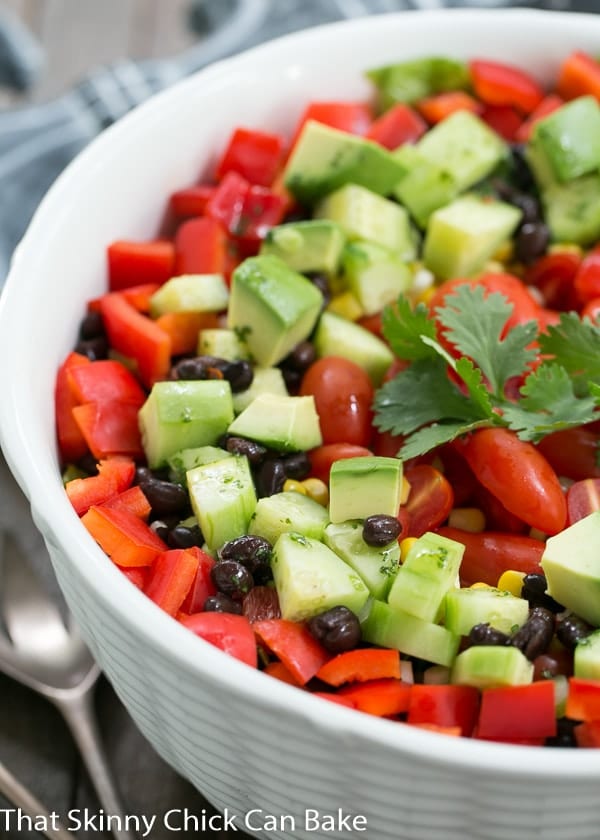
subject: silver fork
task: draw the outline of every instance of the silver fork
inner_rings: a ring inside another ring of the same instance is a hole
[[[100,671],[87,648],[73,627],[66,627],[59,610],[41,586],[40,582],[22,555],[12,535],[0,532],[0,622],[6,627],[6,634],[0,632],[0,671],[44,696],[56,706],[63,716],[77,744],[105,813],[122,817],[114,822],[121,826],[125,824],[122,806],[116,790],[100,738],[93,705],[93,693]],[[133,840],[133,835],[127,830],[117,828],[112,832],[116,840]]]

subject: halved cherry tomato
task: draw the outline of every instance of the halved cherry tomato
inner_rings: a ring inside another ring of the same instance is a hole
[[[519,439],[514,432],[503,428],[489,428],[476,431],[463,442],[461,450],[478,480],[510,511],[541,532],[552,535],[557,533],[565,527],[567,516],[566,499],[555,472],[542,454],[533,444]]]
[[[477,96],[484,102],[491,105],[508,105],[516,108],[523,113],[528,114],[540,103],[544,95],[542,88],[532,76],[520,69],[504,63],[484,60],[471,60],[469,66],[473,87]]]
[[[454,496],[452,487],[443,474],[429,464],[418,464],[405,470],[406,479],[409,483],[411,488],[405,508],[409,518],[408,532],[401,536],[419,537],[427,531],[435,529],[447,519],[454,503]]]
[[[308,368],[303,378],[299,392],[301,396],[313,395],[320,420],[323,443],[348,443],[363,447],[368,446],[370,440],[372,415],[371,406],[374,395],[374,390],[367,373],[355,363],[342,357],[330,356],[318,360]]]
[[[572,524],[587,516],[591,513],[600,510],[600,478],[590,478],[585,480],[576,482],[567,490],[568,523]]]
[[[342,459],[358,457],[369,456],[373,454],[371,450],[365,447],[344,443],[333,443],[324,445],[313,450],[309,453],[309,457],[311,465],[311,475],[328,483],[332,464],[337,461]]]
[[[564,476],[576,481],[592,478],[600,478],[600,464],[597,459],[600,451],[600,435],[588,426],[563,430],[547,436],[540,441],[538,448],[546,458],[559,476]]]
[[[257,648],[254,633],[248,620],[243,616],[229,613],[207,612],[202,612],[187,616],[183,616],[179,618],[180,623],[198,636],[232,656],[253,667],[257,667]]]

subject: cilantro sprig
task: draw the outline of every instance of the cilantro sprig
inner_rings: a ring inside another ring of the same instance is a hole
[[[383,317],[383,331],[394,352],[412,363],[378,390],[375,401],[375,425],[381,430],[404,436],[405,441],[400,454],[407,458],[423,454],[440,445],[481,427],[500,426],[514,430],[521,439],[536,442],[552,432],[589,423],[600,418],[600,328],[587,319],[582,320],[576,313],[563,313],[558,323],[539,336],[537,324],[533,321],[517,325],[503,334],[514,306],[497,291],[486,296],[483,288],[464,285],[457,288],[436,311],[436,321],[423,303],[412,308],[407,298],[401,297],[395,306],[386,308]],[[444,337],[462,356],[454,358],[437,339],[438,325]],[[518,378],[525,379],[516,396],[509,386]],[[534,368],[539,352],[543,354],[544,361]]]

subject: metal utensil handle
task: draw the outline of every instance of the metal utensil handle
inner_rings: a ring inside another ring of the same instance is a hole
[[[93,695],[91,690],[80,696],[72,695],[64,699],[59,698],[54,701],[69,727],[78,747],[99,800],[106,814],[121,817],[118,821],[120,828],[113,829],[112,833],[116,840],[135,840],[134,836],[124,828],[125,822],[123,807],[113,781],[113,777],[106,758],[99,731],[93,706]]]
[[[74,835],[62,827],[57,819],[53,819],[50,814],[41,802],[0,763],[0,792],[27,816],[39,824],[40,818],[44,818],[47,828],[41,832],[50,840],[73,840]]]

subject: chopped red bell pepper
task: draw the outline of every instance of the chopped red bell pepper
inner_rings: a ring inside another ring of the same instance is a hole
[[[600,247],[595,246],[583,259],[578,269],[573,282],[575,292],[580,304],[584,304],[600,296]]]
[[[515,142],[523,121],[519,113],[511,105],[487,105],[481,113],[481,118],[485,122],[504,139],[509,142]]]
[[[217,313],[181,312],[167,312],[155,319],[155,324],[161,328],[170,338],[172,355],[176,356],[196,352],[199,332],[204,329],[209,329],[218,327],[219,322]]]
[[[412,685],[393,678],[373,680],[356,685],[351,685],[343,687],[338,690],[338,696],[352,701],[356,709],[378,716],[390,716],[408,711]]]
[[[131,487],[135,474],[135,465],[132,459],[116,457],[100,461],[98,465],[98,474],[82,478],[77,478],[66,483],[65,490],[77,514],[81,516],[93,505],[101,505]]]
[[[108,400],[103,402],[88,403],[73,407],[72,413],[93,456],[98,460],[109,456],[122,455],[137,459],[144,455],[138,422],[139,405],[135,403],[123,402],[119,400]]]
[[[179,190],[171,194],[170,201],[170,206],[175,216],[179,218],[184,218],[196,216],[202,216],[205,212],[207,203],[214,193],[216,188],[214,185],[202,184]]]
[[[565,714],[569,718],[581,721],[595,721],[600,720],[600,680],[586,679],[572,676],[569,680],[569,690],[567,698]]]
[[[133,375],[121,362],[114,360],[96,360],[87,365],[79,365],[69,368],[69,380],[73,393],[79,404],[96,403],[103,403],[109,401],[117,401],[141,406],[145,399],[145,394],[139,383]]]
[[[480,691],[472,686],[460,685],[434,685],[416,684],[411,691],[407,719],[407,723],[434,725],[438,727],[458,727],[460,734],[467,737],[471,736],[478,719],[480,700]]]
[[[92,506],[82,518],[82,522],[91,535],[116,565],[123,567],[138,567],[151,565],[156,556],[168,548],[165,544],[147,524],[130,511],[99,506]]]
[[[516,133],[516,140],[521,143],[525,143],[530,139],[533,129],[538,121],[548,116],[564,104],[564,99],[556,94],[547,94],[536,107],[522,123]]]
[[[170,370],[171,358],[171,343],[168,335],[149,318],[135,310],[120,293],[109,293],[101,298],[100,303],[101,311],[107,335],[111,346],[118,352],[127,357],[135,360],[141,381],[145,386],[150,387],[157,381],[166,378]]]
[[[73,391],[69,374],[70,369],[76,366],[90,365],[91,361],[86,357],[80,354],[71,352],[57,371],[55,386],[55,413],[58,445],[62,463],[74,462],[83,457],[88,451],[87,443],[72,413],[72,409],[78,404],[78,400]]]
[[[410,723],[412,726],[434,732],[440,734],[449,735],[453,737],[461,737],[462,734],[460,726],[446,726],[429,723]]]
[[[448,91],[429,96],[417,102],[416,107],[421,115],[432,125],[437,124],[458,111],[468,111],[475,114],[481,113],[482,105],[472,96],[464,91]]]
[[[574,730],[575,739],[579,748],[600,748],[600,719],[584,722],[576,726]]]
[[[262,641],[278,658],[287,668],[299,684],[303,685],[313,678],[319,669],[331,656],[310,633],[305,625],[284,619],[267,619],[256,622],[252,625],[255,632]]]
[[[217,590],[211,578],[211,570],[216,561],[208,554],[197,547],[193,547],[187,550],[195,555],[197,562],[197,570],[192,585],[181,606],[181,612],[188,614],[192,614],[203,611],[208,597],[216,594]]]
[[[146,496],[139,485],[134,485],[115,496],[108,499],[101,506],[126,510],[132,513],[143,521],[147,521],[151,511],[151,506]]]
[[[472,60],[469,65],[472,82],[475,93],[480,100],[489,105],[511,105],[524,114],[528,114],[534,110],[544,97],[544,92],[536,80],[529,74],[518,68],[500,62],[481,60]]]
[[[122,294],[126,301],[139,312],[147,314],[150,310],[150,301],[152,297],[161,286],[155,283],[148,283],[135,286],[123,290]]]
[[[109,281],[109,287],[111,291],[119,291],[128,287],[148,283],[164,284],[173,274],[175,251],[172,243],[165,240],[142,242],[119,240],[110,244],[107,249]]]
[[[188,219],[179,226],[175,235],[175,275],[223,273],[225,264],[226,240],[226,234],[218,220],[206,217]],[[207,208],[215,200],[218,193],[218,188],[207,203]]]
[[[317,678],[333,686],[339,686],[344,683],[355,682],[364,682],[375,679],[392,678],[400,679],[400,657],[397,650],[378,648],[360,648],[336,655],[322,666],[316,674]]]
[[[247,617],[228,613],[208,612],[202,612],[188,616],[184,616],[179,619],[181,624],[206,641],[238,659],[253,667],[257,667],[257,648],[255,636]]]
[[[216,177],[219,181],[229,172],[235,172],[241,175],[253,184],[269,188],[275,178],[283,162],[285,140],[281,135],[243,128],[239,127],[234,131],[224,152],[216,167]]]
[[[208,203],[206,212],[208,216],[218,222],[235,238],[243,241],[256,242],[264,238],[269,229],[280,223],[285,212],[286,203],[283,197],[263,187],[250,185],[248,181],[236,173],[230,172],[225,175],[212,199]]]
[[[307,106],[300,118],[293,134],[290,148],[293,148],[307,121],[312,120],[339,130],[358,135],[366,135],[373,119],[373,114],[371,106],[365,102],[321,101],[314,101]]]
[[[147,596],[172,617],[176,615],[194,583],[199,563],[198,558],[193,552],[182,549],[168,549],[157,556],[152,564],[144,591]]]
[[[149,567],[124,567],[120,569],[130,582],[139,589],[143,591],[144,587],[145,587],[149,572]]]
[[[554,736],[556,732],[555,686],[553,680],[541,680],[529,684],[483,689],[477,732],[477,737],[497,739],[545,738]]]
[[[301,687],[297,680],[295,678],[282,662],[278,661],[271,661],[264,669],[264,673],[281,681],[297,687]]]
[[[557,93],[567,101],[581,96],[591,95],[600,101],[600,65],[596,59],[582,51],[575,51],[565,59],[560,69],[557,84]]]
[[[378,143],[389,150],[393,150],[406,143],[415,143],[427,131],[427,125],[417,111],[403,103],[397,103],[375,120],[366,133],[365,137]]]
[[[314,696],[345,707],[353,709],[357,708],[355,702],[349,697],[342,697],[339,693],[321,692],[312,692]]]

